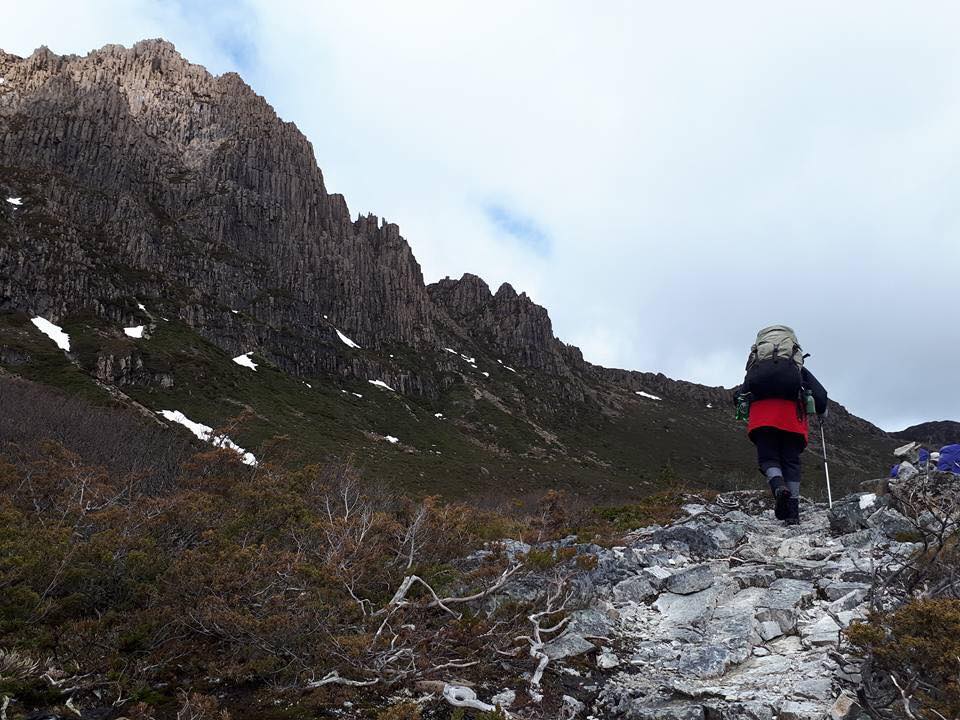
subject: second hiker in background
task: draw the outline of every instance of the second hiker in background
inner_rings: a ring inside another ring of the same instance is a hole
[[[748,436],[756,447],[760,472],[766,477],[775,500],[775,516],[789,524],[798,524],[801,470],[800,456],[808,442],[809,414],[815,413],[823,419],[827,413],[827,392],[814,376],[804,365],[805,356],[793,329],[784,325],[774,325],[760,330],[748,357],[744,382],[736,394],[739,416],[748,418]]]

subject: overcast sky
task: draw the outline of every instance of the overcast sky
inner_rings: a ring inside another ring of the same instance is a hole
[[[759,327],[777,322],[795,326],[813,369],[835,399],[889,431],[929,419],[960,419],[960,6],[953,3],[821,2],[499,2],[411,1],[160,3],[141,0],[9,3],[0,26],[0,47],[24,56],[44,43],[57,53],[84,53],[106,44],[163,36],[187,57],[217,73],[235,70],[312,141],[329,190],[343,193],[353,213],[373,212],[400,225],[429,281],[473,271],[495,287],[506,280],[549,309],[558,337],[581,348],[589,361],[730,387],[740,381],[747,351]]]

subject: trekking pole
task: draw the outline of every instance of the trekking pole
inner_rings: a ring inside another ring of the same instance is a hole
[[[821,432],[821,437],[825,472],[828,498],[828,507],[832,510],[832,497],[829,472],[824,431],[822,419],[819,419],[819,423]]]

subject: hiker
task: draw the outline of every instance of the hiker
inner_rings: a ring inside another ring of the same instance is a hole
[[[775,517],[789,525],[799,524],[799,507],[801,468],[800,456],[808,443],[809,413],[814,412],[823,420],[827,414],[827,392],[814,376],[804,365],[805,356],[793,330],[782,324],[761,329],[748,357],[744,383],[735,394],[739,406],[748,408],[748,437],[756,445],[759,470],[766,477],[775,500]]]

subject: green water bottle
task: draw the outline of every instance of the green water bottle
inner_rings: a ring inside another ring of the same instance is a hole
[[[816,404],[811,390],[804,390],[805,398],[805,406],[807,416],[816,414]]]

